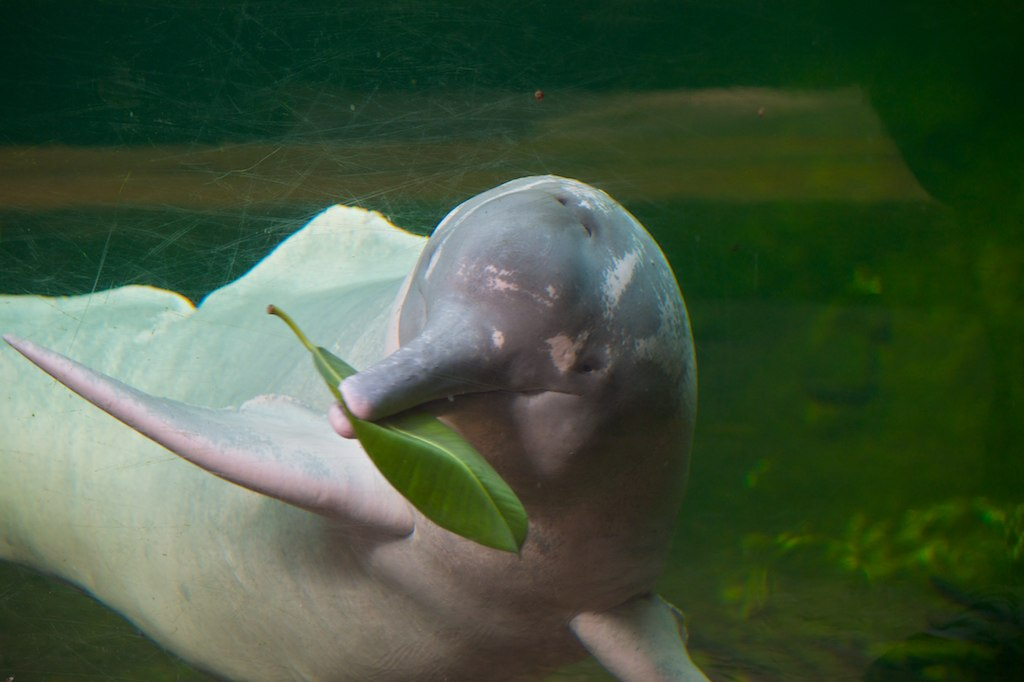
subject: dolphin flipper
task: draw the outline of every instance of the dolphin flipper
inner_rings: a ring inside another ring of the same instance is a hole
[[[336,436],[325,418],[286,398],[265,396],[251,400],[238,409],[210,409],[150,395],[90,369],[58,353],[11,335],[4,335],[4,340],[35,364],[76,393],[139,432],[187,460],[230,482],[322,515],[371,526],[389,534],[408,535],[415,525],[410,504],[391,487],[360,448]]]
[[[708,682],[708,678],[692,663],[686,649],[686,632],[678,611],[656,595],[643,595],[607,611],[583,613],[572,619],[570,626],[585,648],[610,672],[624,682]]]

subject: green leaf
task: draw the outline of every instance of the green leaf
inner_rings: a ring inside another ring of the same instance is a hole
[[[425,516],[438,525],[483,545],[510,552],[519,552],[525,540],[528,524],[525,510],[514,492],[483,457],[455,431],[425,412],[412,410],[375,422],[356,419],[343,401],[338,386],[344,378],[356,373],[355,369],[325,349],[311,343],[288,315],[270,305],[267,312],[284,320],[311,354],[316,368],[348,417],[358,439],[371,459],[388,481]]]

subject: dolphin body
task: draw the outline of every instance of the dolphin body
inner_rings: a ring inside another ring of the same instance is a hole
[[[0,356],[0,557],[60,575],[94,594],[161,644],[196,665],[235,680],[529,680],[590,653],[622,681],[706,681],[689,659],[680,615],[650,590],[661,569],[685,482],[696,399],[695,364],[687,314],[669,265],[642,225],[606,194],[577,181],[546,176],[512,180],[453,209],[428,240],[403,232],[372,211],[335,206],[320,214],[236,282],[212,293],[198,306],[171,292],[136,285],[74,298],[0,297],[0,326],[9,345],[74,391],[123,423],[85,403],[7,348]],[[341,391],[356,417],[375,419],[416,406],[431,410],[471,441],[519,495],[530,518],[528,537],[519,555],[488,549],[442,529],[418,513],[377,471],[352,435],[302,348],[281,323],[262,313],[271,301],[286,310],[331,351],[364,370],[343,382]]]

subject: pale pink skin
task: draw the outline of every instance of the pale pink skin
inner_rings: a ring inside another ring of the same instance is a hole
[[[329,407],[327,415],[330,423],[335,432],[345,438],[350,439],[356,438],[355,432],[341,405],[335,403]],[[352,395],[343,382],[340,389],[345,404],[356,417],[362,419],[370,419],[372,414],[372,407],[357,395]]]
[[[345,438],[350,439],[356,438],[355,432],[348,418],[339,404],[334,404],[328,408],[328,415],[329,422],[336,433]]]
[[[543,176],[514,181],[468,200],[444,219],[403,284],[383,270],[351,290],[329,279],[367,265],[359,249],[380,249],[371,215],[342,237],[314,222],[238,283],[210,297],[193,315],[166,303],[174,321],[155,346],[126,346],[128,365],[111,359],[116,342],[97,343],[92,357],[143,388],[177,398],[156,398],[19,338],[6,336],[9,344],[79,394],[185,459],[237,485],[223,484],[91,410],[61,408],[58,423],[76,436],[60,439],[60,429],[31,419],[54,409],[63,394],[0,354],[5,406],[21,402],[13,416],[29,436],[0,450],[0,555],[61,573],[125,614],[158,641],[199,665],[236,679],[399,680],[525,679],[590,652],[621,680],[705,681],[685,652],[685,633],[671,609],[649,592],[660,572],[684,484],[695,403],[695,368],[687,318],[672,272],[643,228],[606,195],[572,180]],[[279,327],[243,330],[291,276],[294,300],[273,300],[300,319],[312,339],[338,333],[338,354],[357,363],[361,349],[399,348],[343,382],[340,391],[355,416],[371,420],[423,404],[463,434],[517,491],[530,517],[529,536],[519,556],[485,548],[433,525],[389,486],[362,451],[340,406],[329,406],[301,348]],[[0,301],[0,317],[28,336],[47,307]],[[365,302],[395,295],[401,295],[387,336]],[[388,249],[409,261],[410,238],[387,234]],[[82,350],[91,335],[119,325],[107,323],[67,335]],[[171,318],[161,311],[129,343],[149,344],[147,333]],[[289,399],[247,392],[270,377]],[[217,384],[205,366],[218,368],[236,386]],[[306,280],[322,270],[326,284],[319,290]],[[74,480],[77,496],[60,493],[64,480]],[[33,514],[16,501],[31,490]],[[170,369],[160,379],[146,378],[162,363]],[[4,318],[5,309],[43,311]],[[77,312],[52,319],[95,319]],[[345,239],[330,256],[323,245]]]

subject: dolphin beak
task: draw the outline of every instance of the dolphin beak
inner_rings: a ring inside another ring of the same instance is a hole
[[[348,409],[359,419],[376,420],[431,401],[462,394],[498,390],[503,388],[485,379],[492,376],[497,354],[479,334],[467,329],[465,324],[432,325],[409,343],[377,363],[343,381],[340,389]]]

